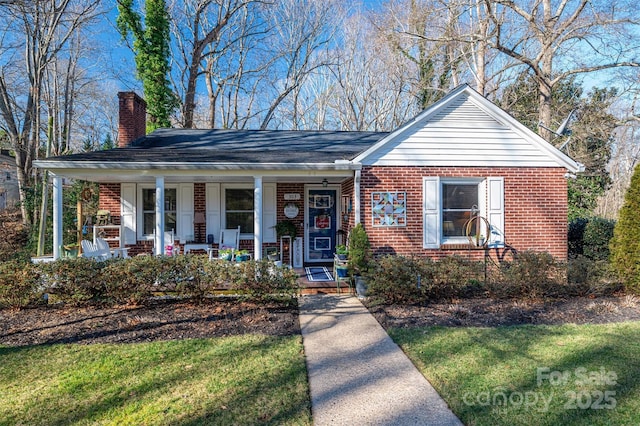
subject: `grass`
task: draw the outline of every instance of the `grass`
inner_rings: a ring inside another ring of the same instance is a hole
[[[159,342],[141,344],[53,345],[22,347],[0,347],[0,425],[28,424],[33,425],[190,425],[312,424],[305,365],[300,336],[274,337],[247,335],[236,337]]]
[[[640,322],[600,325],[524,326],[492,328],[451,328],[435,327],[412,329],[392,329],[389,334],[404,350],[463,422],[468,425],[640,425]]]

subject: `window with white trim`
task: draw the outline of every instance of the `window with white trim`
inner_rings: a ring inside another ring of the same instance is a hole
[[[479,184],[471,182],[464,182],[442,181],[442,235],[443,243],[452,242],[465,242],[466,234],[465,226],[470,219],[479,214]],[[460,241],[462,236],[463,241]]]
[[[225,228],[230,229],[236,228],[240,225],[241,234],[253,234],[254,230],[254,191],[253,187],[224,187],[224,224]]]
[[[500,177],[476,178],[456,178],[424,177],[423,182],[423,248],[438,248],[442,245],[451,244],[465,244],[469,243],[466,226],[472,217],[481,216],[486,219],[489,226],[489,233],[484,225],[477,232],[488,241],[489,245],[493,247],[502,246],[504,242],[503,230],[504,226],[504,179]]]
[[[155,212],[156,188],[142,188],[142,236],[148,237],[154,235],[155,225]],[[165,218],[164,225],[165,231],[176,231],[177,221],[177,188],[165,188],[164,193],[164,204]]]

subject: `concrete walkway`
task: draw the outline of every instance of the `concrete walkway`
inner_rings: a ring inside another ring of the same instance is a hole
[[[356,297],[341,295],[310,295],[300,297],[300,320],[310,384],[313,420],[316,425],[463,425],[438,394]]]

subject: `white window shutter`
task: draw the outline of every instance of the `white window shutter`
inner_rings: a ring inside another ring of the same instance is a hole
[[[263,243],[273,243],[277,242],[275,228],[277,216],[277,183],[263,183],[263,209],[262,213],[263,223],[262,233],[263,237]]]
[[[504,247],[505,243],[504,226],[504,218],[505,214],[504,209],[504,177],[487,177],[487,219],[490,225],[491,233],[488,243],[489,247]]]
[[[136,184],[132,183],[123,183],[121,186],[121,223],[123,226],[124,240],[124,244],[136,244]]]
[[[217,242],[220,235],[221,219],[221,188],[219,183],[208,183],[205,188],[206,204],[206,234],[212,234]]]
[[[423,232],[423,248],[440,248],[441,233],[440,230],[441,217],[440,188],[440,177],[423,177],[423,221],[424,225]]]
[[[194,187],[193,183],[184,183],[178,185],[177,192],[178,199],[177,212],[176,236],[180,239],[185,239],[189,236],[195,236],[194,229]]]

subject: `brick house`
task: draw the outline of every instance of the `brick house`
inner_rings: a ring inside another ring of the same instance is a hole
[[[394,132],[278,131],[159,129],[145,136],[145,102],[132,92],[120,93],[119,147],[112,150],[70,155],[37,161],[34,165],[51,171],[54,182],[54,240],[61,241],[61,178],[68,177],[100,183],[100,208],[110,210],[112,223],[122,225],[123,241],[131,253],[162,252],[161,231],[172,230],[180,242],[216,240],[220,229],[241,227],[241,246],[252,251],[255,258],[261,258],[266,247],[279,246],[274,227],[278,221],[289,220],[297,224],[297,238],[291,243],[289,257],[294,266],[331,261],[336,246],[356,223],[362,223],[368,234],[375,254],[396,254],[438,257],[459,253],[479,258],[487,253],[500,257],[505,250],[545,250],[558,259],[567,259],[567,179],[584,168],[466,85],[462,85]]]

